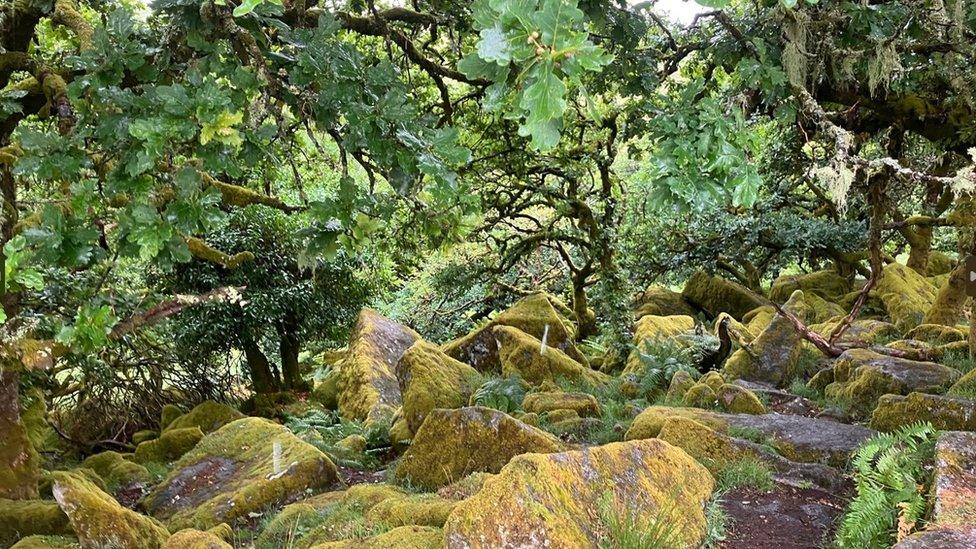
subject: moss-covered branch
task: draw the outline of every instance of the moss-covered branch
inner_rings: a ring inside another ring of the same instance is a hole
[[[221,193],[223,203],[228,206],[243,207],[260,204],[287,212],[292,212],[301,210],[302,208],[288,205],[279,199],[241,186],[221,182],[206,173],[200,172],[202,178],[205,184],[217,188]]]
[[[229,269],[235,269],[244,263],[254,260],[254,254],[250,252],[242,252],[232,255],[230,255],[214,248],[201,239],[194,237],[188,237],[186,241],[192,256],[199,259],[223,266]]]
[[[94,34],[93,28],[78,10],[76,3],[72,0],[55,0],[53,13],[51,19],[53,23],[63,26],[74,32],[79,43],[79,47],[83,51],[87,50],[91,48]]]

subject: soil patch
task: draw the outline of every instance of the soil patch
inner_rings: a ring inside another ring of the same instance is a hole
[[[723,549],[754,549],[773,548],[782,549],[819,548],[824,546],[824,542],[832,538],[839,517],[845,508],[847,499],[840,494],[833,494],[814,488],[800,488],[779,484],[771,492],[761,492],[751,488],[740,488],[725,494],[722,499],[722,506],[730,518],[725,540],[718,545]]]

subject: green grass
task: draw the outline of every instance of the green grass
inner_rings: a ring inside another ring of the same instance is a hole
[[[766,435],[756,428],[749,427],[729,426],[727,434],[734,438],[744,439],[757,444],[767,444],[767,439]]]
[[[789,392],[797,396],[805,398],[814,401],[819,401],[822,399],[822,395],[815,389],[808,386],[806,382],[801,378],[798,378],[793,380],[789,387]]]
[[[724,493],[742,487],[752,488],[761,491],[771,491],[774,487],[772,471],[766,464],[754,459],[744,459],[725,466],[716,476],[716,488],[718,493]]]
[[[963,374],[965,374],[976,368],[976,362],[969,355],[968,351],[963,351],[952,351],[944,354],[939,361],[943,365],[959,370]]]
[[[673,519],[674,509],[674,498],[667,498],[671,502],[671,506],[662,506],[647,520],[642,520],[628,505],[621,509],[619,505],[615,505],[612,496],[609,492],[600,502],[598,510],[600,518],[606,529],[597,544],[599,549],[678,549],[683,547],[680,530]]]
[[[726,538],[726,532],[730,522],[730,518],[722,507],[722,502],[720,497],[713,497],[708,503],[705,510],[706,526],[706,535],[702,545],[702,549],[714,549],[718,547],[718,544]]]

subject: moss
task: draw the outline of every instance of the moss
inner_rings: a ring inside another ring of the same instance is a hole
[[[769,295],[771,301],[781,303],[788,299],[795,290],[802,290],[806,294],[811,294],[827,300],[837,301],[852,290],[852,284],[849,279],[840,275],[831,269],[806,274],[790,275],[783,275],[774,280],[770,288]]]
[[[685,394],[683,400],[686,405],[701,408],[714,408],[717,404],[718,397],[714,389],[706,383],[698,383],[690,388]]]
[[[612,378],[578,362],[560,350],[543,343],[538,339],[516,328],[508,326],[497,326],[492,330],[498,344],[498,354],[503,376],[519,376],[530,384],[538,386],[546,382],[554,382],[561,379],[574,383],[595,387],[609,384]]]
[[[137,446],[143,442],[153,440],[159,437],[159,432],[152,430],[140,430],[133,434],[131,439],[133,444],[137,445]]]
[[[946,344],[965,340],[968,336],[961,330],[954,327],[935,324],[920,324],[905,334],[905,338],[933,344]]]
[[[740,348],[729,357],[723,367],[723,371],[728,379],[742,379],[772,383],[778,386],[784,386],[798,376],[804,352],[800,337],[789,320],[785,317],[777,314],[747,348]],[[797,313],[803,306],[804,294],[798,289],[784,305],[784,309]]]
[[[574,410],[566,409],[557,409],[546,413],[546,418],[552,425],[570,420],[579,419],[580,417],[579,413]]]
[[[58,436],[47,420],[47,406],[45,398],[41,391],[36,389],[24,392],[21,396],[21,407],[20,416],[28,437],[32,445],[37,452],[53,452],[58,448],[60,441]]]
[[[199,427],[168,428],[159,438],[139,444],[132,459],[137,463],[143,464],[151,462],[163,463],[175,460],[193,448],[205,435]]]
[[[190,252],[193,257],[204,261],[225,267],[231,270],[236,269],[245,263],[254,261],[255,257],[253,253],[248,251],[240,252],[233,255],[228,254],[212,247],[203,240],[195,237],[186,237],[186,243]]]
[[[682,370],[677,370],[672,376],[666,396],[666,401],[671,402],[678,402],[682,401],[685,395],[690,388],[694,386],[696,382],[689,372]]]
[[[188,412],[168,422],[166,426],[162,428],[164,433],[170,430],[197,427],[205,434],[213,432],[231,422],[245,417],[242,413],[227,405],[208,400],[201,403]]]
[[[57,472],[52,475],[54,482],[53,493],[61,508],[67,516],[74,532],[84,547],[138,547],[150,549],[161,547],[169,535],[167,529],[155,520],[123,507],[113,498],[86,479],[74,473],[64,472]]]
[[[873,291],[880,297],[893,323],[903,332],[907,331],[922,323],[925,316],[936,300],[937,289],[930,284],[924,277],[908,267],[897,263],[891,263],[884,268],[876,286]]]
[[[714,391],[718,391],[718,389],[727,382],[720,372],[714,371],[709,371],[698,380],[698,383],[704,384],[710,387]]]
[[[396,373],[399,380],[402,396],[402,414],[412,432],[416,432],[429,412],[436,408],[460,408],[467,403],[475,389],[479,387],[483,381],[482,375],[475,369],[448,356],[436,346],[424,341],[416,341],[403,355],[397,365]]]
[[[193,529],[185,529],[177,532],[172,535],[163,546],[163,549],[232,549],[232,546],[223,539],[210,532]]]
[[[469,475],[458,481],[441,488],[437,492],[438,495],[448,500],[459,501],[469,498],[481,490],[486,482],[495,476],[495,474],[482,472],[477,472]]]
[[[38,534],[49,535],[68,534],[72,533],[67,517],[56,502],[43,500],[16,500],[0,499],[0,547],[8,547],[22,537]]]
[[[926,268],[926,276],[933,277],[948,274],[955,268],[957,262],[954,258],[943,252],[935,250],[929,252],[928,260]]]
[[[712,494],[714,480],[706,470],[684,452],[662,441],[653,439],[618,443],[549,455],[527,454],[516,457],[495,477],[489,480],[477,494],[457,505],[444,527],[446,546],[478,548],[511,547],[593,547],[602,541],[613,520],[629,514],[637,524],[647,524],[656,519],[663,519],[672,523],[680,541],[680,547],[696,547],[705,537],[704,504]],[[597,512],[602,508],[612,512],[606,513]]]
[[[378,503],[366,513],[366,518],[371,522],[395,528],[401,526],[413,525],[441,527],[457,503],[433,494],[423,494],[397,498],[389,498]]]
[[[770,305],[765,305],[752,310],[745,315],[742,320],[747,331],[753,334],[753,338],[764,330],[776,315],[776,311],[774,307]]]
[[[374,536],[325,543],[314,546],[314,549],[440,549],[445,544],[442,529],[426,526],[402,526],[381,534]]]
[[[191,528],[206,529],[223,522],[230,522],[294,497],[308,490],[325,487],[338,480],[335,465],[319,450],[297,438],[283,426],[258,418],[243,418],[230,423],[203,438],[194,448],[175,463],[171,472],[143,501],[144,508],[174,529]]]
[[[95,471],[105,482],[108,489],[113,492],[117,489],[131,486],[140,483],[149,483],[154,479],[146,467],[134,462],[130,461],[117,452],[107,451],[87,457],[82,463],[82,467],[89,468]]]
[[[177,406],[173,404],[167,404],[162,407],[160,419],[160,431],[164,430],[176,419],[183,415],[182,410]]]
[[[400,453],[407,449],[413,437],[413,433],[410,429],[408,424],[405,418],[400,417],[394,419],[390,429],[390,442],[395,452]]]
[[[645,290],[636,300],[635,320],[647,315],[665,316],[678,315],[694,316],[697,312],[685,300],[681,294],[660,286],[652,285]]]
[[[455,410],[433,410],[415,436],[411,445],[396,465],[393,476],[396,480],[422,489],[433,490],[449,484],[474,472],[497,472],[514,456],[528,452],[549,453],[561,451],[565,446],[552,435],[523,423],[499,411],[480,407],[468,407]]]
[[[333,368],[328,373],[320,382],[316,383],[310,397],[328,410],[334,410],[338,409],[338,402],[339,390],[338,386],[339,378],[339,372],[338,368]]]
[[[628,356],[624,373],[640,373],[644,365],[640,359],[640,353],[646,343],[652,343],[666,339],[671,339],[680,334],[691,331],[696,327],[694,317],[681,315],[665,316],[645,315],[635,323],[634,348]]]
[[[483,372],[500,373],[501,367],[494,331],[496,326],[511,326],[539,340],[546,336],[547,347],[559,350],[577,362],[586,365],[586,359],[573,343],[576,335],[576,327],[554,297],[544,293],[537,293],[523,298],[504,311],[500,313],[488,324],[442,346],[442,350],[450,356]]]
[[[967,399],[955,398],[914,392],[904,396],[890,394],[881,396],[871,416],[870,427],[880,431],[893,431],[902,426],[918,422],[930,422],[935,429],[958,431],[976,431],[976,402]]]
[[[853,322],[838,341],[843,343],[858,342],[865,344],[878,344],[898,337],[900,333],[897,327],[891,323],[873,319],[858,319]],[[842,316],[822,323],[809,326],[813,331],[824,337],[828,337],[842,320]]]
[[[15,499],[30,499],[38,497],[37,484],[40,474],[40,459],[31,442],[28,432],[20,420],[16,404],[7,407],[13,410],[4,410],[0,418],[0,489],[0,497]],[[0,402],[4,401],[16,403],[17,379],[16,374],[9,371],[2,371],[5,365],[0,364]]]
[[[964,375],[950,387],[946,394],[949,396],[976,399],[976,368],[968,372]]]
[[[625,435],[625,440],[632,440],[652,438],[657,437],[666,420],[672,417],[682,417],[689,418],[713,428],[725,428],[726,423],[719,413],[693,408],[684,408],[664,406],[650,406],[641,412],[634,420]]]
[[[754,309],[763,305],[761,298],[741,285],[706,273],[699,270],[688,279],[682,293],[686,300],[697,307],[707,312],[712,318],[725,311],[737,319],[742,319],[745,314]]]
[[[369,309],[362,309],[350,336],[348,351],[339,368],[338,389],[339,387],[338,408],[344,417],[369,423],[379,422],[389,418],[401,404],[401,393],[395,370],[397,363],[406,350],[421,338],[416,332]]]
[[[33,535],[22,539],[11,547],[11,549],[82,549],[82,547],[74,536],[55,536]]]
[[[577,392],[559,392],[536,392],[528,394],[523,401],[522,406],[526,412],[539,414],[556,410],[571,410],[582,416],[601,417],[601,411],[600,404],[592,394]]]
[[[718,432],[709,427],[689,418],[678,416],[668,417],[664,423],[658,436],[662,440],[683,450],[708,468],[713,474],[719,472],[730,464],[747,459],[758,459],[758,454],[740,445],[736,445],[731,437]]]
[[[730,413],[741,413],[757,415],[765,414],[767,411],[765,406],[755,393],[741,386],[732,384],[725,384],[720,387],[716,393],[718,402],[721,408]]]

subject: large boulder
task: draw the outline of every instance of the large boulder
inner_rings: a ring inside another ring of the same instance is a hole
[[[162,549],[234,549],[229,543],[214,532],[194,529],[184,529],[175,533],[167,540]]]
[[[881,396],[885,394],[906,395],[911,392],[944,393],[960,376],[959,372],[952,368],[932,362],[915,361],[881,354],[868,349],[857,348],[846,351],[833,363],[833,382],[826,386],[825,393],[828,398],[847,403],[856,414],[865,415],[869,414]]]
[[[741,285],[698,270],[687,280],[682,294],[687,301],[714,317],[724,311],[740,321],[746,313],[765,304],[760,297]]]
[[[320,544],[313,547],[313,549],[440,549],[444,545],[442,529],[428,526],[401,526],[380,534],[363,538],[354,538]]]
[[[106,451],[88,457],[82,462],[81,466],[92,470],[103,479],[108,489],[113,492],[119,489],[129,488],[135,485],[148,485],[153,479],[151,473],[142,465],[131,461],[121,454],[114,451]]]
[[[897,263],[891,263],[883,269],[876,286],[872,291],[878,295],[883,303],[892,321],[902,332],[906,332],[922,323],[926,314],[935,302],[938,290],[923,276],[907,266]]]
[[[356,420],[375,422],[391,417],[402,402],[399,383],[395,373],[396,365],[406,350],[421,338],[416,332],[370,309],[362,309],[351,334],[347,353],[339,367],[338,390],[338,408],[343,417]]]
[[[159,463],[165,463],[179,458],[194,447],[204,436],[203,432],[198,426],[182,428],[170,428],[163,432],[159,438],[143,442],[138,445],[132,459],[135,463],[144,464],[152,462]]]
[[[639,354],[644,351],[646,346],[665,340],[671,340],[680,334],[692,331],[695,327],[695,321],[693,317],[686,315],[673,315],[667,316],[645,315],[636,322],[634,336],[634,347],[627,359],[624,371],[625,374],[640,374],[644,368]]]
[[[511,326],[537,339],[545,339],[549,347],[560,350],[575,361],[585,364],[586,359],[573,343],[576,335],[576,327],[565,308],[559,301],[545,293],[537,293],[523,298],[504,311],[498,314],[492,321],[462,337],[444,344],[442,348],[450,356],[483,372],[499,372],[501,368],[494,329],[497,326]]]
[[[794,291],[801,290],[808,295],[815,295],[829,301],[839,301],[845,295],[853,290],[852,281],[846,277],[842,276],[832,269],[828,269],[811,273],[780,276],[774,280],[770,288],[769,295],[770,300],[780,303],[788,299]]]
[[[502,325],[494,327],[493,332],[496,339],[502,374],[506,376],[518,376],[533,385],[540,385],[546,382],[554,382],[560,379],[588,386],[601,386],[609,383],[613,379],[606,374],[593,370],[585,363],[580,363],[562,351],[516,328]]]
[[[540,414],[561,410],[571,410],[581,417],[601,417],[601,411],[600,404],[594,396],[587,393],[554,391],[548,392],[544,391],[527,394],[522,403],[522,407],[526,412]]]
[[[41,500],[18,500],[0,499],[0,547],[9,547],[21,538],[33,535],[55,535],[72,533],[68,518],[55,501]]]
[[[564,450],[566,446],[553,436],[499,411],[481,407],[467,407],[455,410],[436,409],[430,412],[415,436],[410,446],[395,467],[393,479],[417,488],[432,490],[445,486],[474,472],[497,472],[516,455],[527,453],[552,453]]]
[[[192,428],[197,427],[205,434],[215,431],[228,423],[245,417],[245,415],[229,405],[208,400],[197,405],[189,412],[169,420],[163,428],[163,433],[171,430]],[[164,415],[168,412],[164,408]]]
[[[684,298],[682,294],[657,285],[652,285],[639,295],[635,302],[636,308],[635,321],[647,315],[664,316],[680,315],[691,316],[696,314],[695,310]]]
[[[68,472],[60,471],[52,474],[53,483],[52,490],[55,499],[68,518],[72,529],[83,547],[103,547],[141,549],[155,549],[161,547],[170,534],[164,526],[152,518],[145,516],[123,507],[111,496],[102,491],[99,487],[81,475]]]
[[[146,510],[175,530],[186,528],[208,529],[222,522],[230,522],[271,505],[282,503],[301,494],[306,490],[329,486],[337,480],[336,466],[321,451],[297,438],[285,427],[261,418],[245,418],[230,423],[203,438],[195,447],[176,462],[168,476],[141,502]]]
[[[398,378],[403,401],[401,413],[412,433],[417,431],[430,411],[436,408],[459,408],[466,405],[474,390],[480,386],[483,380],[482,375],[475,369],[450,357],[436,346],[424,341],[417,341],[404,354],[398,363],[396,373]]]
[[[32,535],[22,539],[11,547],[11,549],[83,549],[75,536],[47,535]]]
[[[884,321],[873,319],[857,319],[852,322],[837,341],[839,343],[855,343],[872,344],[899,337],[899,330],[895,325]],[[840,317],[821,323],[810,325],[809,328],[823,337],[828,338],[842,321],[844,317]]]
[[[658,439],[616,443],[550,455],[527,454],[516,457],[495,477],[488,480],[477,494],[457,505],[443,528],[447,548],[547,547],[573,547],[618,546],[609,534],[614,525],[634,523],[649,528],[667,522],[677,537],[670,542],[679,547],[696,547],[705,537],[704,505],[711,496],[714,482],[709,472],[683,451]]]
[[[976,431],[976,404],[973,400],[914,392],[906,396],[888,394],[881,396],[871,416],[870,427],[880,431],[893,431],[902,426],[921,421],[930,422],[936,429],[956,431]]]

